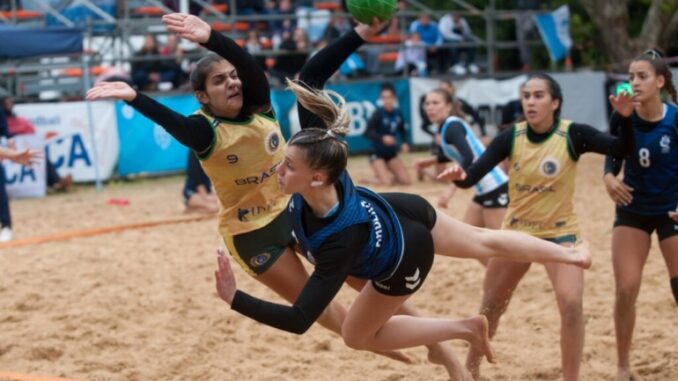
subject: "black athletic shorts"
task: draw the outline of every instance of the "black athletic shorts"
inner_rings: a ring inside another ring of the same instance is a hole
[[[434,246],[431,231],[436,221],[436,211],[426,200],[417,195],[402,193],[382,193],[380,194],[391,206],[397,215],[403,231],[404,241],[404,251],[403,256],[394,273],[386,279],[371,281],[375,289],[384,294],[394,296],[400,296],[414,293],[421,287],[432,266],[434,255]]]
[[[620,208],[616,208],[616,215],[614,223],[614,226],[626,226],[636,228],[644,231],[651,235],[656,229],[659,242],[673,236],[678,235],[678,223],[672,220],[667,214],[657,215],[643,215],[623,210]]]
[[[492,191],[482,195],[478,195],[473,198],[473,202],[474,202],[484,208],[494,209],[495,208],[507,208],[509,200],[508,193],[508,183],[506,183]]]
[[[397,152],[375,151],[373,151],[369,153],[368,158],[370,163],[372,163],[377,160],[381,159],[387,162],[397,157]]]

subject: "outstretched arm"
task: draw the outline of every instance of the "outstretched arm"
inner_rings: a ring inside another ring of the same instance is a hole
[[[503,160],[510,155],[513,138],[513,133],[514,127],[503,131],[493,139],[485,152],[465,170],[460,166],[456,164],[446,170],[438,176],[438,179],[445,179],[454,181],[455,185],[461,188],[469,188],[479,181],[496,166]]]
[[[380,22],[375,19],[374,25],[359,24],[351,31],[343,35],[315,54],[302,68],[299,75],[300,82],[313,89],[322,89],[329,78],[338,70],[342,63],[364,43],[369,38],[377,34],[379,30],[385,26],[388,22]],[[324,121],[297,102],[298,112],[301,128],[314,127],[326,128]]]
[[[213,130],[205,118],[197,115],[186,117],[168,108],[142,93],[137,92],[125,82],[99,82],[87,92],[87,100],[118,99],[125,101],[145,116],[161,126],[180,142],[198,153],[206,151],[211,144],[214,134]]]
[[[42,159],[42,151],[34,150],[30,149],[18,150],[4,148],[0,147],[0,159],[7,159],[17,163],[23,165],[29,166],[36,163]]]
[[[292,306],[274,303],[262,300],[237,289],[234,276],[228,260],[222,250],[218,256],[219,269],[215,273],[217,292],[224,301],[230,304],[232,309],[264,324],[293,333],[302,334],[313,324],[339,291],[348,274],[353,258],[353,253],[359,252],[356,248],[357,243],[366,241],[367,232],[357,231],[352,235],[348,236],[355,241],[346,243],[344,242],[326,243],[319,250],[321,254],[317,256],[317,263],[313,273]]]

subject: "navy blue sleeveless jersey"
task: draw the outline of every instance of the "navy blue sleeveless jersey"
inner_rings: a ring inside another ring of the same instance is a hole
[[[402,139],[405,139],[404,132],[404,120],[399,109],[395,108],[390,112],[386,111],[383,107],[380,107],[375,111],[374,120],[370,122],[375,123],[367,128],[373,128],[375,129],[368,134],[368,138],[372,139],[372,146],[375,153],[386,156],[395,156],[398,151],[398,145],[387,146],[382,143],[381,138],[386,135],[390,135],[395,137],[400,134]]]
[[[306,235],[303,223],[303,216],[304,200],[300,195],[294,194],[290,201],[288,209],[294,236],[303,254],[311,263],[316,264],[315,256],[323,255],[318,250],[326,239],[350,226],[357,224],[369,224],[370,229],[369,240],[352,265],[349,274],[362,279],[381,280],[389,278],[398,266],[403,254],[403,235],[401,226],[395,213],[388,203],[379,195],[366,188],[354,186],[349,175],[344,170],[337,183],[342,187],[343,193],[338,214],[331,222],[310,236]]]
[[[665,104],[665,114],[663,120],[650,129],[638,128],[634,122],[635,150],[631,157],[627,157],[624,164],[624,182],[632,188],[633,201],[627,206],[621,206],[621,209],[644,215],[652,215],[665,214],[678,206],[678,135],[676,123],[677,111],[675,106]],[[639,121],[634,113],[633,122]]]

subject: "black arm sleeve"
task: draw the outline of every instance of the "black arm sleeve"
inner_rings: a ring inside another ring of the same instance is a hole
[[[243,113],[249,114],[260,111],[268,111],[270,108],[270,87],[264,71],[252,56],[243,49],[238,46],[236,42],[217,31],[212,30],[209,40],[203,45],[208,49],[218,54],[233,64],[243,85]]]
[[[618,158],[611,155],[607,155],[605,161],[604,174],[611,173],[615,176],[619,174],[622,168],[624,160],[623,158]],[[609,131],[612,136],[619,136],[619,121],[620,117],[618,113],[613,113],[610,118]]]
[[[444,141],[456,148],[462,158],[462,162],[458,163],[466,171],[473,162],[474,155],[466,139],[466,132],[461,122],[451,122],[445,131]]]
[[[168,108],[142,93],[138,92],[134,100],[128,103],[145,116],[161,126],[181,143],[198,153],[201,153],[208,149],[212,143],[214,132],[207,120],[203,117],[198,115],[193,115],[186,117]]]
[[[615,136],[600,131],[589,125],[574,123],[570,126],[569,135],[574,153],[577,157],[587,152],[593,152],[601,154],[613,156],[619,158],[623,158],[632,153],[634,146],[634,142],[631,123],[631,118],[619,117],[619,136]]]
[[[485,121],[478,113],[476,109],[463,99],[459,99],[462,106],[462,111],[466,114],[470,116],[473,122],[473,123],[477,124],[480,130],[482,137],[487,136],[485,125]]]
[[[469,167],[465,169],[467,176],[464,180],[454,182],[459,188],[468,188],[474,185],[503,160],[510,155],[512,146],[514,127],[506,129],[497,135],[492,141],[485,152]]]
[[[299,76],[300,82],[313,89],[322,89],[327,81],[338,69],[344,61],[364,43],[362,39],[355,30],[351,30],[316,53],[302,68]],[[308,110],[297,102],[298,106],[298,112],[301,128],[316,127],[323,128],[327,128],[323,120]]]
[[[373,141],[378,142],[381,140],[381,136],[378,131],[380,122],[381,123],[380,113],[377,109],[370,117],[368,121],[366,130],[364,134],[365,137]]]
[[[293,305],[289,306],[264,301],[237,290],[231,306],[232,309],[262,323],[279,329],[298,334],[302,334],[313,324],[339,291],[349,272],[353,258],[354,253],[359,253],[368,239],[368,231],[362,226],[356,225],[341,232],[329,238],[320,248],[315,269]]]

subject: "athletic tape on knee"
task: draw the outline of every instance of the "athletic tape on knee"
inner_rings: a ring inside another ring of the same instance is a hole
[[[675,278],[671,278],[671,286],[673,294],[676,304],[678,304],[678,277],[673,277]]]

